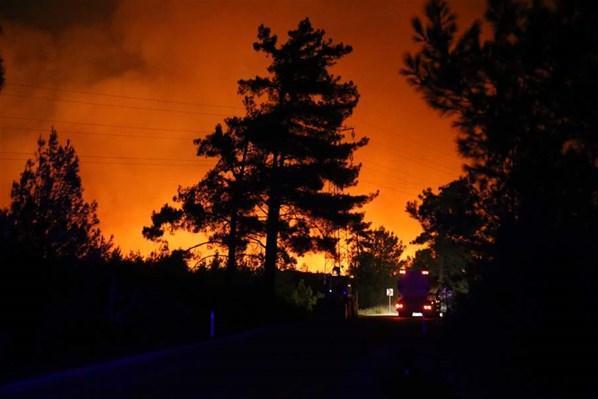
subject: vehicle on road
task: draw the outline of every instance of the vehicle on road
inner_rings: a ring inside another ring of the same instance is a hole
[[[435,296],[430,290],[431,284],[430,285],[429,271],[425,270],[410,270],[400,269],[397,285],[398,298],[395,305],[395,309],[400,317],[437,317],[441,315],[440,312],[439,302]]]

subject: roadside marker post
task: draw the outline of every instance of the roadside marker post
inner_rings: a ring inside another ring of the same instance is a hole
[[[393,288],[387,288],[386,290],[386,294],[388,298],[388,313],[391,314],[391,299],[393,296],[394,295]]]

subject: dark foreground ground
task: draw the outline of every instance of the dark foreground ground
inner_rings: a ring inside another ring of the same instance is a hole
[[[394,317],[368,317],[346,322],[314,322],[272,327],[161,352],[152,353],[13,383],[0,388],[0,398],[232,398],[245,397],[268,398],[359,397],[367,398],[390,397],[453,397],[440,379],[428,370],[434,369],[429,351],[431,341],[438,330],[437,322],[429,320],[405,320]]]

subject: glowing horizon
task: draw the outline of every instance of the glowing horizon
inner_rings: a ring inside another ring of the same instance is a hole
[[[29,22],[1,19],[0,51],[6,67],[6,85],[0,93],[0,164],[0,208],[8,205],[11,184],[23,169],[27,152],[33,155],[39,134],[47,135],[54,125],[62,142],[70,138],[80,158],[81,173],[86,199],[97,201],[101,229],[106,236],[114,235],[115,244],[125,252],[138,251],[144,255],[159,247],[141,236],[141,229],[150,223],[151,212],[170,200],[179,185],[190,185],[200,179],[213,161],[196,158],[192,139],[211,131],[225,117],[244,113],[236,87],[238,79],[264,74],[268,60],[252,50],[258,24],[264,23],[282,38],[306,15],[332,39],[352,45],[355,50],[334,67],[335,73],[357,84],[362,99],[347,124],[355,128],[357,136],[369,136],[370,144],[355,154],[355,161],[364,164],[356,190],[363,192],[381,191],[379,197],[366,207],[366,220],[393,231],[407,244],[419,234],[419,225],[405,213],[405,202],[416,199],[422,189],[444,185],[461,174],[461,161],[456,152],[455,135],[450,123],[430,109],[399,73],[404,53],[413,48],[410,18],[422,13],[424,2],[378,2],[376,7],[362,3],[281,2],[273,5],[268,2],[178,2],[166,5],[137,0],[120,0],[108,18],[67,24],[54,32]],[[465,22],[481,14],[484,2],[453,1],[455,9]],[[197,239],[189,233],[180,233],[170,248],[191,246]],[[309,256],[306,261],[323,263],[322,256]],[[322,264],[310,264],[310,270],[321,270]],[[412,255],[416,247],[409,245],[405,255]]]

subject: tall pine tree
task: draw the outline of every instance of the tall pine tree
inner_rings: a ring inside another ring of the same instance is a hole
[[[158,240],[166,228],[208,232],[210,242],[223,245],[228,249],[228,268],[233,270],[235,260],[250,242],[260,242],[265,248],[265,275],[272,283],[277,265],[293,261],[291,254],[301,255],[309,251],[335,251],[336,240],[329,232],[336,228],[342,228],[361,223],[364,214],[355,210],[372,199],[373,195],[354,195],[343,193],[345,189],[356,185],[360,167],[351,163],[353,151],[367,144],[367,137],[354,142],[346,137],[343,123],[351,114],[358,101],[356,85],[330,73],[329,69],[352,48],[325,38],[324,31],[314,29],[308,19],[301,21],[297,29],[290,32],[288,41],[280,45],[267,27],[260,26],[254,48],[265,53],[272,58],[268,76],[239,81],[239,92],[244,98],[246,113],[244,117],[226,119],[227,131],[220,129],[198,142],[198,155],[216,158],[217,164],[198,185],[180,190],[174,200],[182,205],[178,208],[166,206],[152,216],[153,225],[144,229],[144,236]],[[265,238],[265,245],[257,238]]]
[[[309,18],[301,21],[296,29],[289,32],[287,42],[281,43],[268,27],[260,26],[254,49],[267,55],[271,60],[267,75],[239,81],[239,92],[254,112],[245,119],[248,139],[259,151],[259,165],[256,169],[259,175],[266,218],[264,229],[266,237],[265,263],[264,267],[267,280],[273,281],[281,246],[297,254],[315,250],[334,251],[335,238],[325,232],[333,228],[342,227],[362,221],[363,214],[355,210],[372,199],[373,195],[351,195],[341,191],[357,184],[360,165],[353,165],[351,159],[354,151],[368,143],[367,137],[356,141],[348,141],[342,124],[351,114],[359,99],[357,88],[352,81],[343,81],[328,70],[352,50],[350,46],[327,39],[323,30],[313,28]]]

